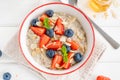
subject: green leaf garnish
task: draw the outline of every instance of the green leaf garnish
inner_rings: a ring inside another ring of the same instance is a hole
[[[68,58],[67,49],[64,44],[61,49],[63,56],[63,61],[66,62],[68,61]]]
[[[46,29],[50,29],[49,20],[48,18],[45,18],[43,22],[43,24]]]

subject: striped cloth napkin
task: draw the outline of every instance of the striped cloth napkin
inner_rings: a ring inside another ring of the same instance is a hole
[[[45,80],[88,80],[91,75],[92,75],[92,71],[93,71],[95,65],[98,61],[105,50],[106,48],[105,44],[102,42],[100,42],[104,40],[99,39],[100,34],[95,30],[96,38],[95,47],[93,53],[86,64],[81,68],[81,69],[69,74],[60,76],[56,76],[50,75],[40,72],[36,70],[30,65],[29,64],[25,59],[21,53],[18,43],[18,34],[16,33],[11,39],[3,50],[4,53],[19,63],[20,63],[28,67],[34,71],[36,71],[39,75],[40,73],[40,76],[44,77]]]

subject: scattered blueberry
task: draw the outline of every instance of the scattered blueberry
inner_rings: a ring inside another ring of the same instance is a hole
[[[3,80],[10,80],[11,78],[11,74],[8,72],[7,72],[3,74]]]
[[[46,31],[46,34],[50,37],[52,38],[54,36],[54,32],[53,29],[50,29]]]
[[[74,59],[77,63],[81,61],[83,59],[83,55],[82,57],[81,53],[76,53],[73,58],[74,58]]]
[[[46,55],[48,56],[46,57],[53,58],[55,54],[55,51],[53,50],[47,50]]]
[[[0,49],[0,58],[2,55],[2,51]]]
[[[69,29],[65,30],[65,31],[64,35],[68,37],[72,37],[74,33],[72,29]]]
[[[71,48],[71,47],[65,44],[64,44],[67,49],[67,52],[70,52]]]
[[[35,24],[39,21],[36,17],[36,19],[33,19],[31,22],[32,27],[33,26],[37,26],[37,24]]]
[[[47,16],[52,17],[54,13],[54,11],[52,10],[47,10],[46,12]]]

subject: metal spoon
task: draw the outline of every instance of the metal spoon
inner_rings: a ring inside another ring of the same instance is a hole
[[[92,20],[89,18],[89,19],[93,24],[95,28],[100,32],[98,33],[102,33],[101,34],[109,43],[114,49],[118,49],[120,45],[118,42],[117,42],[105,32]],[[68,0],[68,4],[70,4],[74,6],[76,6],[77,2],[77,0]],[[60,0],[63,2],[64,4],[64,0]]]

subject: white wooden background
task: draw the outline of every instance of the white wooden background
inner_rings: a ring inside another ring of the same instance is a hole
[[[3,49],[5,45],[9,40],[18,30],[19,25],[26,14],[27,13],[33,8],[39,5],[40,4],[44,4],[42,3],[56,1],[58,0],[28,0],[30,1],[26,0],[19,0],[21,1],[15,0],[0,0],[0,49]],[[111,47],[104,39],[103,42],[105,42],[107,46],[107,48],[103,55],[98,63],[98,65],[97,63],[93,72],[93,77],[92,75],[93,79],[91,80],[95,80],[95,77],[98,75],[103,75],[107,76],[111,78],[111,80],[119,80],[120,78],[120,48],[116,50]],[[108,24],[108,26],[104,26],[104,23],[103,25],[101,21],[102,26],[101,27],[101,28],[117,41],[120,43],[120,25],[116,26],[110,26],[110,28]]]

